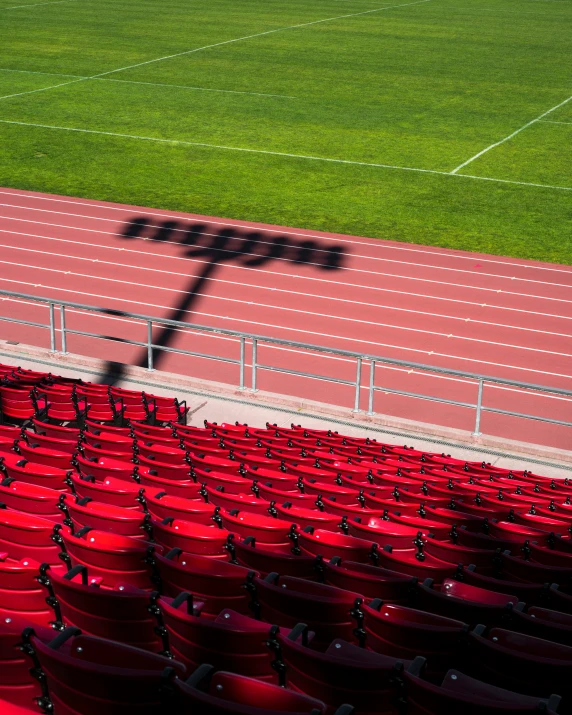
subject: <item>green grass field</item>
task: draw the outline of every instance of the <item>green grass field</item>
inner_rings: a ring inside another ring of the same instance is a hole
[[[572,83],[570,67],[572,44],[572,0],[178,0],[0,0],[0,185],[258,221],[572,264]],[[455,169],[496,142],[501,142],[452,174]]]

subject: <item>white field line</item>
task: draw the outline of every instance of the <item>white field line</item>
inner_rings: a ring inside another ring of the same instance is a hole
[[[425,283],[451,286],[473,290],[483,291],[495,294],[511,295],[568,304],[572,304],[572,300],[503,290],[442,281],[398,274],[367,271],[360,269],[347,268],[344,270],[375,275],[377,277],[397,278],[401,280],[412,280]],[[84,243],[81,245],[97,248],[106,248],[110,250],[163,259],[182,261],[192,264],[206,264],[211,262],[200,258],[181,256],[165,256],[161,254],[120,247],[103,247],[99,244]],[[294,277],[301,280],[309,280],[337,286],[342,285],[356,289],[384,291],[384,289],[377,286],[369,286],[325,279],[300,274],[293,276],[282,274],[290,278]],[[0,233],[8,233],[9,235],[42,239],[62,243],[67,243],[77,246],[77,241],[29,233],[12,231],[0,228]],[[68,257],[80,260],[86,260],[103,265],[117,265],[112,262],[103,260],[83,258],[74,255]],[[252,272],[250,267],[227,262],[226,266],[231,269]],[[263,273],[276,276],[276,271],[257,268],[255,273]],[[24,249],[19,246],[4,246],[6,247],[29,251],[34,249]],[[138,266],[137,270],[157,270]],[[52,253],[50,255],[61,257],[66,254]],[[467,304],[476,304],[486,308],[488,304],[472,303]],[[45,251],[34,251],[40,253],[49,253]],[[405,292],[391,290],[400,294]],[[450,300],[448,297],[442,300]],[[182,275],[190,275],[186,273]]]
[[[173,145],[190,146],[219,150],[266,155],[288,158],[367,167],[413,172],[450,177],[465,178],[475,180],[486,181],[554,190],[572,191],[572,187],[509,180],[426,169],[340,159],[249,148],[210,144],[208,143],[152,137],[96,130],[49,125],[9,120],[0,120],[4,124],[24,126],[54,130],[65,131],[153,142]]]
[[[538,122],[548,115],[567,104],[572,99],[572,95],[566,99],[543,113],[534,119],[528,122],[518,129],[499,141],[492,144],[481,151],[458,166],[449,173],[453,174],[457,174],[458,171],[474,161],[489,151],[505,143],[532,125]]]
[[[357,254],[351,254],[352,258],[364,259],[368,261],[379,261],[385,263],[391,263],[418,268],[423,268],[475,275],[474,271],[444,266],[380,257]],[[32,224],[36,224],[46,227],[60,228],[91,233],[101,233],[108,237],[110,233],[96,229],[56,224],[24,218],[13,217],[0,215],[0,220],[4,220]],[[519,281],[555,287],[572,288],[572,284],[563,284],[526,278],[479,272],[478,276],[489,277],[511,281],[517,280]],[[251,241],[256,244],[265,246],[272,245],[270,241],[262,241],[244,237],[233,237],[233,241],[247,242]],[[237,254],[256,257],[262,254],[252,252],[244,253],[230,249],[213,249],[225,254]],[[161,244],[183,247],[179,241],[163,240]],[[173,233],[186,234],[187,228],[173,228]],[[289,263],[289,258],[277,257],[273,260]],[[315,248],[315,253],[329,253],[326,249]],[[214,237],[218,234],[202,232],[203,236]],[[149,225],[149,228],[161,228],[157,225]],[[101,248],[106,249],[107,245],[101,243]],[[5,232],[9,229],[1,228],[0,232]],[[321,265],[314,263],[307,263],[306,265]],[[362,269],[350,268],[349,270],[364,270]],[[568,274],[572,276],[572,272],[562,271]],[[339,270],[348,270],[345,266]],[[104,220],[113,222],[112,218]],[[146,241],[151,240],[144,237]],[[373,271],[363,271],[369,273]]]
[[[52,0],[54,1],[29,4],[7,7],[0,8],[0,11],[25,8],[42,6],[47,5],[60,4],[72,2],[77,2],[81,0]]]
[[[221,226],[239,228],[259,232],[275,233],[306,238],[313,238],[351,245],[367,246],[382,249],[434,255],[466,260],[513,266],[529,269],[559,272],[572,275],[572,267],[568,268],[557,265],[541,265],[513,262],[503,259],[486,258],[480,254],[465,252],[430,250],[411,245],[402,245],[385,241],[383,239],[357,240],[350,236],[332,236],[322,233],[315,234],[310,231],[298,231],[280,227],[255,226],[209,217],[197,217],[175,212],[168,213],[152,209],[143,209],[147,215],[165,219],[176,219],[190,221],[199,220]],[[65,197],[57,197],[0,189],[0,195],[4,195],[47,202],[68,204],[133,214],[141,207],[108,205],[103,202],[91,202]],[[8,207],[22,209],[28,211],[36,211],[99,221],[116,222],[116,219],[33,207],[0,203],[0,207]]]
[[[427,372],[382,363],[378,363],[376,367],[380,370],[398,372],[419,377],[455,382],[465,385],[478,385],[478,382],[467,378],[460,378],[427,371]],[[268,343],[261,346],[266,350],[275,350],[281,352],[293,353],[298,356],[307,356],[355,365],[355,360],[325,353],[313,354],[305,350]],[[569,398],[547,393],[530,390],[524,391],[518,388],[490,383],[486,389],[497,389],[509,392],[535,397],[543,397],[568,402]],[[92,313],[75,309],[68,308],[65,315],[77,315],[83,317],[94,317],[124,323],[130,326],[137,325],[142,326],[141,321],[131,320],[115,316],[108,315],[96,316]],[[202,333],[189,327],[188,329],[174,328],[174,332],[184,336],[190,333],[206,338],[221,341],[231,342],[236,345],[237,338],[220,334]],[[37,308],[47,309],[48,305],[0,296],[0,301],[6,301]],[[61,329],[56,326],[56,332],[61,333]],[[247,367],[251,367],[251,363],[246,362]],[[368,385],[360,387],[368,390]]]
[[[567,122],[551,120],[539,120],[539,122],[544,123],[548,123],[562,125],[572,125],[572,122]]]
[[[465,356],[460,356],[397,345],[375,342],[368,339],[353,338],[306,330],[299,328],[276,325],[270,323],[254,322],[250,320],[238,318],[230,319],[226,316],[194,311],[185,311],[194,316],[198,316],[236,323],[245,323],[247,327],[247,332],[252,330],[253,325],[278,331],[285,331],[332,339],[361,344],[417,353],[432,356],[500,367],[545,375],[572,379],[572,375],[568,375],[520,366],[507,365]],[[55,287],[50,287],[28,282],[19,281],[14,279],[3,279],[5,282],[48,289],[77,295],[77,291]],[[169,310],[169,307],[122,298],[122,303],[133,303],[137,305]],[[84,293],[90,297],[109,299],[107,295]],[[366,351],[371,355],[371,350]]]
[[[165,83],[148,82],[99,77],[101,78],[94,78],[98,81],[143,85],[198,91],[244,95],[248,95],[273,98],[297,99],[293,96],[245,91],[207,88],[194,86],[176,85]],[[88,76],[84,76],[58,73],[50,73],[33,71],[9,69],[0,68],[0,72],[8,72],[24,74],[44,75],[49,76],[74,77],[80,79],[92,79]]]
[[[383,310],[389,310],[423,316],[492,327],[566,338],[572,338],[572,334],[561,333],[520,326],[449,315],[399,307],[391,305],[380,305],[330,296],[323,296],[296,291],[279,289],[275,292],[301,296],[307,298],[370,307]],[[165,291],[179,295],[188,294],[188,291],[161,285],[150,284],[76,272],[72,271],[9,261],[0,260],[0,264],[38,271],[45,271],[59,274],[63,276],[69,275],[96,281],[105,281],[126,286],[132,286],[159,291]],[[208,293],[198,293],[195,295],[213,300],[229,301],[259,308],[267,308],[272,310],[314,315],[335,320],[349,320],[353,322],[396,329],[410,329],[403,326],[383,323],[342,316],[334,313],[323,314],[291,308],[284,305],[274,305]],[[233,281],[222,281],[212,278],[212,282],[269,291],[268,288],[246,284],[238,284]],[[453,337],[464,338],[434,331],[421,331],[434,335],[440,335],[444,337]],[[126,269],[136,267],[123,264],[114,264]],[[169,273],[173,276],[177,275],[187,277],[187,274],[176,273]],[[39,254],[44,252],[32,251]]]
[[[46,87],[8,95],[0,96],[0,100],[41,92],[85,81],[102,78],[112,74],[171,59],[226,45],[273,34],[284,31],[306,27],[326,22],[375,13],[394,8],[403,7],[426,3],[432,0],[416,0],[408,3],[383,7],[365,11],[354,13],[279,28],[212,44],[153,59],[86,77],[82,77],[68,82]]]

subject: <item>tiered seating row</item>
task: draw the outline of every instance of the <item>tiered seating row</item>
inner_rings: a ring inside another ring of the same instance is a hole
[[[202,428],[186,426],[186,404],[0,365],[0,503],[0,700],[61,715],[109,713],[299,713],[416,714],[572,712],[572,688],[568,675],[572,660],[572,484],[524,471],[511,471],[371,440],[345,437],[330,431],[208,423]]]

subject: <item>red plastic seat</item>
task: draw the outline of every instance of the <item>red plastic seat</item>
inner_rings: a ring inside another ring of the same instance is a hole
[[[249,596],[244,587],[249,573],[256,573],[237,565],[183,552],[179,549],[174,549],[164,555],[156,554],[155,557],[164,592],[169,596],[176,597],[182,592],[192,593],[194,598],[204,603],[202,612],[214,616],[226,607],[247,615]]]
[[[135,482],[130,483],[124,479],[120,479],[113,477],[107,477],[99,482],[94,476],[88,477],[82,476],[75,474],[70,477],[70,487],[73,494],[80,498],[89,497],[97,502],[109,504],[120,507],[138,510],[142,508],[138,498],[141,493],[141,487]]]
[[[0,705],[0,712],[4,715],[4,701],[16,706],[35,707],[34,712],[39,712],[33,701],[41,696],[41,689],[38,682],[30,673],[31,663],[21,649],[22,631],[31,624],[28,619],[14,614],[9,616],[4,615],[0,616],[0,697],[2,701]],[[45,640],[53,639],[53,630],[34,625],[37,634]]]
[[[46,685],[45,702],[50,702],[55,712],[62,715],[77,713],[81,715],[129,715],[160,715],[164,710],[161,701],[161,691],[165,681],[163,674],[164,668],[171,668],[179,677],[184,677],[186,671],[183,665],[160,655],[122,644],[85,635],[75,627],[69,627],[48,643],[42,642],[30,628],[24,632],[23,637],[27,652],[30,656],[30,663],[37,662],[41,670],[38,675]]]
[[[26,621],[44,626],[48,626],[52,618],[52,613],[45,600],[45,594],[37,580],[40,564],[29,557],[17,559],[8,557],[8,553],[0,553],[0,619],[20,617]]]
[[[218,506],[228,512],[236,509],[240,511],[246,511],[266,516],[269,514],[270,502],[264,498],[258,498],[252,492],[244,493],[234,493],[226,492],[224,486],[220,485],[215,488],[206,486],[206,491],[209,503],[213,505],[211,508]]]
[[[257,571],[264,577],[276,569],[281,575],[312,579],[317,575],[318,561],[316,557],[294,552],[302,550],[294,548],[279,549],[274,545],[264,544],[260,546],[252,536],[243,540],[235,539],[233,534],[229,534],[226,547],[230,555],[230,561]]]
[[[322,715],[326,712],[325,703],[293,691],[284,689],[276,685],[240,675],[223,671],[215,673],[211,665],[206,664],[198,668],[187,682],[175,681],[182,715],[273,715],[278,712],[284,715]]]
[[[324,562],[322,566],[325,583],[349,591],[357,592],[368,598],[381,598],[384,602],[395,603],[406,603],[412,599],[416,592],[416,586],[417,580],[411,576],[372,565],[343,560],[338,557],[335,557],[328,562]]]
[[[302,528],[309,526],[334,532],[338,530],[340,523],[340,517],[315,508],[313,509],[286,500],[284,503],[275,505],[276,512],[281,519],[295,523]]]
[[[490,591],[447,578],[439,588],[434,588],[432,579],[426,579],[423,583],[418,585],[418,595],[417,608],[458,620],[473,626],[479,623],[498,624],[507,621],[510,617],[512,609],[517,606],[519,600],[516,596]]]
[[[200,484],[213,489],[222,486],[225,493],[232,494],[248,493],[252,485],[252,480],[243,477],[237,474],[231,474],[227,472],[217,471],[209,467],[205,469],[200,469],[195,466],[192,472],[192,477]]]
[[[41,582],[45,589],[45,596],[51,597],[49,602],[53,610],[53,620],[60,631],[64,626],[75,626],[87,634],[119,642],[155,652],[168,651],[168,640],[165,633],[161,638],[161,623],[151,614],[157,612],[155,595],[125,583],[116,584],[114,588],[100,588],[101,578],[90,576],[89,570],[84,566],[77,566],[66,573],[60,574],[51,569],[42,568]]]
[[[281,656],[286,665],[286,681],[289,687],[323,701],[332,709],[349,702],[355,707],[355,711],[363,715],[386,715],[397,713],[395,702],[399,692],[402,669],[410,665],[410,661],[402,661],[398,658],[376,653],[359,647],[339,638],[330,643],[324,653],[308,647],[307,633],[308,625],[300,624],[287,635],[279,634],[278,639],[281,646]],[[302,642],[298,641],[302,633]]]
[[[248,590],[251,596],[250,607],[256,618],[281,626],[292,628],[303,620],[315,634],[315,644],[326,644],[331,642],[332,638],[338,635],[352,641],[355,624],[350,613],[354,608],[357,599],[362,600],[361,594],[292,577],[282,577],[275,573],[270,573],[265,579],[250,577]]]
[[[473,673],[478,677],[495,685],[502,685],[518,692],[542,697],[548,699],[551,693],[556,692],[563,698],[559,709],[561,713],[569,712],[571,707],[572,687],[570,676],[572,665],[572,647],[499,628],[494,628],[489,631],[483,625],[479,625],[469,635],[470,666]]]
[[[572,646],[572,615],[544,608],[532,606],[525,611],[525,604],[519,604],[512,612],[509,625],[511,629],[520,632],[539,638]]]
[[[158,603],[168,635],[170,652],[191,671],[203,663],[209,663],[217,669],[227,669],[238,674],[278,683],[276,671],[271,666],[273,657],[267,646],[272,626],[230,609],[225,609],[213,618],[206,618],[197,613],[192,595],[183,591],[174,599],[161,597]]]
[[[423,549],[426,554],[455,565],[460,564],[467,566],[473,564],[477,566],[479,570],[485,573],[491,572],[496,568],[500,568],[502,559],[499,558],[501,549],[485,549],[471,548],[426,537],[423,540]]]
[[[54,526],[53,521],[31,514],[4,508],[0,510],[0,552],[9,553],[12,558],[30,558],[40,563],[45,562],[52,564],[59,564],[59,549],[52,541],[51,537]]]
[[[128,461],[123,461],[107,457],[87,459],[78,454],[75,458],[79,473],[84,476],[94,476],[97,481],[104,481],[108,477],[115,477],[130,480],[136,466]]]
[[[371,603],[362,606],[365,616],[364,629],[364,642],[366,647],[380,653],[411,660],[420,654],[428,660],[428,671],[432,677],[444,674],[450,666],[461,659],[468,632],[468,626],[460,621],[398,605],[383,603],[381,599],[374,599]]]
[[[151,519],[153,538],[160,544],[168,549],[178,548],[187,553],[196,554],[213,558],[224,559],[229,558],[225,548],[228,533],[226,529],[215,526],[205,526],[204,524],[167,517],[161,521]]]
[[[93,501],[90,497],[76,498],[66,498],[63,494],[60,500],[60,506],[76,530],[86,526],[102,531],[107,531],[120,535],[143,539],[148,537],[145,529],[147,521],[145,514],[140,511],[105,503]]]
[[[220,515],[222,523],[226,530],[244,539],[249,536],[254,537],[259,543],[276,544],[287,544],[290,533],[292,529],[292,522],[255,513],[234,509],[229,512],[221,510]]]
[[[65,480],[72,470],[67,470],[36,463],[27,460],[14,453],[4,452],[0,452],[0,471],[5,476],[21,481],[63,491],[66,487]]]
[[[555,715],[561,698],[553,695],[548,700],[528,696],[483,683],[456,670],[448,670],[440,686],[420,678],[425,664],[424,657],[417,657],[404,674],[409,715],[482,715],[534,715],[540,712],[550,715]]]
[[[62,492],[45,487],[20,481],[7,477],[0,482],[0,501],[11,509],[39,516],[46,519],[61,521],[61,512],[58,507],[59,500]]]
[[[14,451],[24,459],[34,463],[66,470],[71,468],[71,455],[67,452],[63,452],[50,447],[42,446],[30,440],[29,443],[23,440],[18,440],[14,447]]]
[[[356,537],[369,539],[376,542],[382,546],[388,545],[400,549],[412,549],[414,539],[420,534],[419,529],[389,520],[373,517],[367,518],[363,523],[357,518],[353,518],[348,521],[349,533]],[[422,531],[423,535],[427,535],[430,530]]]
[[[441,560],[424,552],[422,546],[423,541],[419,532],[416,541],[418,545],[417,549],[398,550],[386,545],[378,554],[379,565],[385,568],[407,574],[422,580],[426,578],[432,578],[435,582],[440,583],[445,579],[455,574],[455,568],[453,564]]]
[[[154,572],[153,547],[140,540],[104,531],[100,531],[85,527],[73,534],[65,527],[59,529],[56,527],[55,539],[62,548],[62,557],[68,567],[79,565],[87,566],[93,576],[102,578],[105,585],[111,588],[126,582],[138,588],[148,589],[152,587]]]
[[[376,542],[338,533],[332,532],[311,527],[307,527],[297,534],[297,543],[303,552],[315,556],[321,556],[328,560],[336,556],[340,556],[344,559],[365,563],[376,562],[378,547]]]
[[[175,496],[163,491],[156,493],[149,491],[145,495],[144,500],[149,513],[157,520],[162,520],[168,517],[189,521],[206,525],[214,525],[213,517],[215,510],[213,504],[207,503],[202,499],[196,498],[194,499]]]

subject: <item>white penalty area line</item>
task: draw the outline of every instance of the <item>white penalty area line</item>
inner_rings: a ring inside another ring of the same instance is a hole
[[[41,92],[90,80],[97,79],[116,73],[179,57],[188,55],[205,50],[238,42],[269,35],[288,30],[297,29],[337,20],[365,15],[391,9],[426,3],[432,0],[416,0],[404,4],[392,5],[354,13],[342,15],[274,29],[212,44],[153,59],[86,77],[79,78],[55,85],[8,95],[0,96],[0,100]],[[76,1],[78,0],[57,0],[61,2]]]
[[[0,123],[5,124],[73,132],[160,143],[176,146],[192,146],[224,151],[230,151],[274,156],[294,159],[378,168],[419,173],[449,177],[453,176],[468,179],[493,182],[563,191],[572,191],[572,187],[545,184],[463,174],[458,173],[385,164],[350,160],[257,149],[213,144],[155,137],[149,137],[97,130],[59,126],[0,119]]]
[[[77,2],[81,0],[52,0],[54,1],[47,2],[28,4],[0,8],[0,12],[1,11],[26,8],[57,4],[60,4],[72,2]]]
[[[572,95],[566,99],[543,113],[534,119],[528,122],[512,133],[501,140],[492,144],[481,151],[458,166],[449,173],[455,175],[458,171],[493,149],[503,144],[513,138],[532,125],[543,120],[543,118],[565,105],[572,100]]]
[[[99,77],[94,79],[98,81],[102,81],[140,85],[144,85],[169,88],[220,93],[257,96],[274,98],[297,99],[297,97],[286,95],[233,90],[182,85],[177,85],[166,83],[147,82],[143,81],[125,80],[114,78]],[[79,79],[93,79],[88,76],[75,75],[60,73],[53,73],[34,71],[0,68],[0,72],[7,72],[48,76],[73,77]]]

